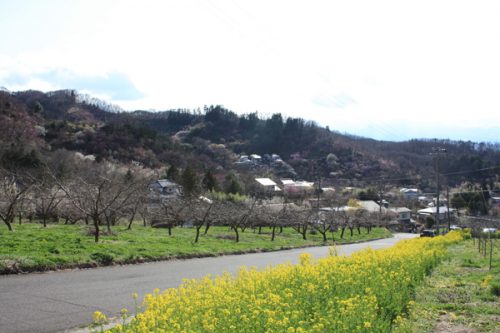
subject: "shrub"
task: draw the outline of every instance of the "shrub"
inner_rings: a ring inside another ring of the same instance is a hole
[[[500,296],[500,284],[498,283],[493,283],[495,284],[491,284],[491,288],[490,290],[492,294],[492,295],[496,296]]]
[[[90,255],[91,259],[95,260],[98,263],[102,265],[108,265],[112,264],[114,259],[113,255],[109,254],[110,253],[95,252]]]

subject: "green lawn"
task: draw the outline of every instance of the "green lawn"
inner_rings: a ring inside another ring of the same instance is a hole
[[[467,240],[449,248],[450,254],[450,260],[443,263],[435,269],[431,276],[426,279],[425,283],[416,289],[416,303],[409,308],[409,319],[403,320],[397,332],[480,332],[500,332],[500,240],[494,241],[493,263],[491,272],[489,268],[489,253],[485,258],[477,252],[477,240],[474,245],[472,240]]]
[[[27,223],[14,226],[14,232],[10,232],[5,228],[0,228],[0,273],[8,273],[30,271],[40,271],[74,267],[88,267],[120,263],[129,263],[174,258],[180,258],[260,251],[267,251],[306,246],[324,245],[319,234],[308,234],[308,240],[304,241],[297,232],[290,228],[285,228],[282,234],[278,234],[274,242],[270,241],[270,230],[263,227],[263,234],[258,234],[249,229],[240,233],[240,242],[236,243],[233,239],[234,234],[225,227],[211,227],[207,235],[202,235],[198,243],[194,243],[195,228],[174,228],[172,236],[168,236],[167,230],[135,225],[130,231],[124,226],[114,226],[112,235],[102,235],[99,243],[95,243],[93,236],[88,234],[88,226],[52,224],[44,228],[41,224]],[[360,234],[355,230],[353,238],[347,230],[344,239],[340,239],[340,231],[333,234],[338,244],[377,238],[391,237],[391,233],[385,229],[375,227],[369,235],[364,228]],[[328,233],[329,244],[333,244],[332,233]]]

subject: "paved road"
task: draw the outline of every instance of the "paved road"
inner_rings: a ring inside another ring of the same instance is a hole
[[[184,278],[199,278],[209,274],[219,274],[225,271],[234,272],[241,266],[255,266],[262,268],[268,265],[274,265],[288,261],[296,264],[300,253],[307,252],[316,257],[327,256],[329,247],[316,247],[312,248],[243,255],[234,255],[211,258],[166,261],[142,264],[44,273],[12,276],[0,276],[0,333],[39,332],[56,332],[80,326],[85,326],[91,322],[91,315],[97,309],[109,316],[116,316],[123,307],[133,310],[132,292],[137,292],[141,299],[144,294],[151,293],[154,288],[164,289],[178,286]],[[396,234],[394,238],[356,244],[340,246],[339,253],[347,255],[369,246],[375,248],[389,247],[401,239],[412,238],[414,234]]]

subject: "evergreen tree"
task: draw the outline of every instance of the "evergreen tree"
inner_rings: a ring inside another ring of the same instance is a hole
[[[125,183],[129,183],[133,181],[134,180],[134,176],[130,169],[129,169],[125,175],[124,174],[124,179]]]
[[[197,194],[198,190],[198,183],[197,176],[193,169],[191,167],[187,166],[184,170],[181,177],[181,181],[183,188],[183,194],[186,196],[192,196]]]
[[[178,182],[179,180],[179,171],[175,165],[173,163],[167,171],[166,178],[174,182]]]
[[[208,191],[217,191],[218,185],[217,180],[214,175],[213,176],[212,170],[207,170],[202,181],[203,188]]]
[[[229,194],[229,193],[234,194],[242,194],[243,190],[242,186],[237,177],[233,172],[232,172],[225,176],[225,192]]]

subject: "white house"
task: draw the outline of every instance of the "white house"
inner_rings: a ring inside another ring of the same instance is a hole
[[[259,155],[255,154],[251,154],[250,157],[250,159],[256,162],[260,163],[262,159],[263,158]]]
[[[286,186],[295,184],[295,181],[291,179],[281,179],[281,182],[283,186]]]
[[[417,211],[419,217],[424,219],[428,217],[432,217],[435,221],[436,219],[437,211],[437,207],[427,207],[429,208],[422,209]],[[438,220],[441,221],[446,219],[448,214],[448,208],[445,206],[440,206],[439,209],[439,213]],[[449,209],[450,216],[454,216],[456,209],[452,208]]]
[[[255,180],[259,186],[261,191],[264,193],[271,195],[275,194],[277,192],[281,192],[281,190],[274,181],[268,178],[255,178]]]

